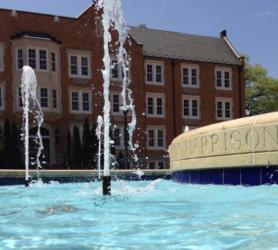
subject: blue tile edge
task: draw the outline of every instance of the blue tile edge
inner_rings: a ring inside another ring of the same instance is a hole
[[[57,181],[60,183],[74,183],[87,182],[98,181],[98,178],[95,176],[83,176],[81,177],[41,177],[42,181],[45,183],[49,183],[52,181]],[[119,175],[111,177],[113,178],[111,179],[116,180],[137,181],[150,181],[158,179],[164,179],[168,180],[172,179],[170,174],[164,175],[143,175],[140,179],[138,176],[132,175],[122,174],[124,175]],[[25,183],[24,177],[0,177],[0,186],[22,185],[26,184]]]
[[[252,186],[263,185],[278,184],[278,166],[261,166],[259,167],[248,167],[226,168],[209,169],[191,170],[185,170],[172,172],[172,180],[179,183],[188,184],[203,184],[226,185],[235,185]]]

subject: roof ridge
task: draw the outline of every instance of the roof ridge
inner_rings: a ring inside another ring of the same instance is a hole
[[[147,30],[151,30],[155,31],[171,33],[173,34],[173,33],[181,35],[194,36],[192,37],[208,38],[217,39],[221,39],[220,37],[204,35],[193,34],[182,32],[177,31],[173,31],[158,29],[146,27],[134,26],[130,26],[128,27],[133,28],[140,29],[145,30],[143,29]]]

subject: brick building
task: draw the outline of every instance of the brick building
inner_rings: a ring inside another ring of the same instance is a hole
[[[224,30],[219,38],[191,35],[150,29],[143,25],[137,27],[130,27],[130,42],[126,45],[131,58],[130,75],[137,116],[137,127],[133,140],[141,146],[137,151],[141,166],[153,168],[164,168],[168,166],[167,149],[173,138],[183,132],[185,126],[192,128],[243,116],[244,106],[244,63],[230,43]],[[98,115],[102,113],[103,100],[102,91],[102,66],[103,46],[100,16],[92,5],[77,18],[73,18],[20,11],[0,9],[0,17],[2,21],[0,25],[0,134],[3,129],[4,118],[20,123],[22,114],[22,104],[20,100],[20,89],[22,66],[27,64],[35,69],[38,82],[38,94],[45,116],[44,137],[47,159],[52,166],[62,166],[64,162],[63,155],[65,148],[67,132],[76,125],[81,128],[86,116],[95,124]],[[121,69],[115,66],[111,73],[111,104],[112,123],[117,151],[122,150],[124,145],[123,138],[124,118],[119,108],[121,104]],[[112,58],[115,50],[111,49]]]

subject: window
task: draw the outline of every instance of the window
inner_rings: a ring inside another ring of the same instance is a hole
[[[158,128],[149,128],[147,132],[148,139],[147,142],[148,142],[147,145],[149,149],[164,149],[165,145],[165,133],[164,129]]]
[[[149,64],[147,66],[147,82],[153,82],[153,65]]]
[[[232,100],[228,98],[217,98],[216,101],[216,118],[219,120],[227,120],[232,118]]]
[[[158,169],[164,169],[165,167],[165,166],[164,162],[160,161],[158,163]]]
[[[148,162],[148,168],[151,169],[155,169],[156,163],[157,162]]]
[[[148,110],[148,114],[154,114],[154,102],[152,101],[154,101],[152,97],[148,97],[147,99],[148,101],[147,106]]]
[[[52,107],[53,109],[57,109],[57,91],[56,90],[52,90]]]
[[[182,86],[187,87],[198,88],[199,86],[199,66],[197,65],[182,65]]]
[[[118,80],[118,81],[123,79],[124,77],[124,69],[126,70],[126,77],[129,78],[129,64],[125,65],[128,67],[124,68],[123,68],[121,64],[120,63],[119,64],[117,59],[112,59],[111,62],[111,79],[114,80]]]
[[[22,94],[21,87],[19,87],[18,90],[18,108],[22,108],[23,107],[23,103]]]
[[[24,64],[23,55],[23,49],[19,48],[21,49],[17,49],[16,52],[16,58],[17,58],[16,62],[16,66],[17,70],[21,70],[22,69]]]
[[[82,107],[83,111],[89,111],[89,93],[87,92],[83,92],[82,95]]]
[[[34,49],[29,49],[28,52],[28,62],[29,66],[33,68],[34,69],[36,69],[36,50]]]
[[[147,164],[148,168],[151,169],[164,169],[165,167],[165,163],[162,161],[149,161]]]
[[[183,118],[198,119],[200,119],[200,98],[196,96],[183,96],[182,102],[183,110]]]
[[[119,79],[119,68],[118,61],[116,60],[112,60],[112,64],[111,77],[113,79]]]
[[[28,65],[34,69],[35,70],[47,71],[48,69],[48,54],[46,49],[38,49],[30,48],[32,49],[28,49]]]
[[[114,142],[114,146],[117,148],[123,148],[124,146],[124,128],[120,127],[116,127],[118,128],[114,128],[113,132]]]
[[[148,116],[159,117],[163,117],[165,112],[163,111],[165,110],[164,105],[164,95],[158,94],[147,93],[146,102],[147,111],[146,111]]]
[[[112,112],[115,113],[119,113],[120,111],[120,95],[118,94],[112,94]]]
[[[42,70],[47,70],[47,51],[45,50],[39,50],[39,69]]]
[[[4,71],[4,50],[0,45],[0,71]]]
[[[86,57],[81,57],[81,70],[82,76],[88,76],[88,58]]]
[[[48,89],[46,88],[41,88],[40,91],[40,97],[41,107],[44,108],[48,108]]]
[[[79,93],[77,92],[72,92],[71,97],[71,103],[72,111],[78,111],[79,109]]]
[[[162,63],[158,62],[147,62],[145,66],[146,74],[146,81],[147,83],[156,84],[163,84],[164,79],[163,78],[163,72],[164,68]]]
[[[0,85],[0,110],[4,110],[4,87]]]
[[[120,129],[116,128],[115,130],[114,128],[113,138],[114,136],[114,146],[119,146],[117,147],[121,146],[121,136]]]
[[[218,89],[222,89],[231,90],[232,88],[232,72],[230,68],[216,68],[215,74],[216,80],[216,88]]]
[[[51,68],[52,72],[56,72],[57,68],[56,70],[56,53],[55,52],[51,52]]]
[[[86,55],[81,55],[77,54],[75,55],[70,55],[69,57],[70,71],[70,75],[71,77],[84,78],[90,78],[90,57]]]
[[[76,112],[79,113],[79,112],[88,113],[91,111],[91,99],[90,92],[88,91],[71,91],[70,98],[70,102],[71,112],[76,113]]]
[[[162,66],[160,65],[156,65],[156,81],[157,83],[161,83],[162,81]]]

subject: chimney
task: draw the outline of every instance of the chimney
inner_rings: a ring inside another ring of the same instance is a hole
[[[220,37],[222,38],[227,37],[227,31],[226,30],[222,30],[224,31],[220,32]]]

